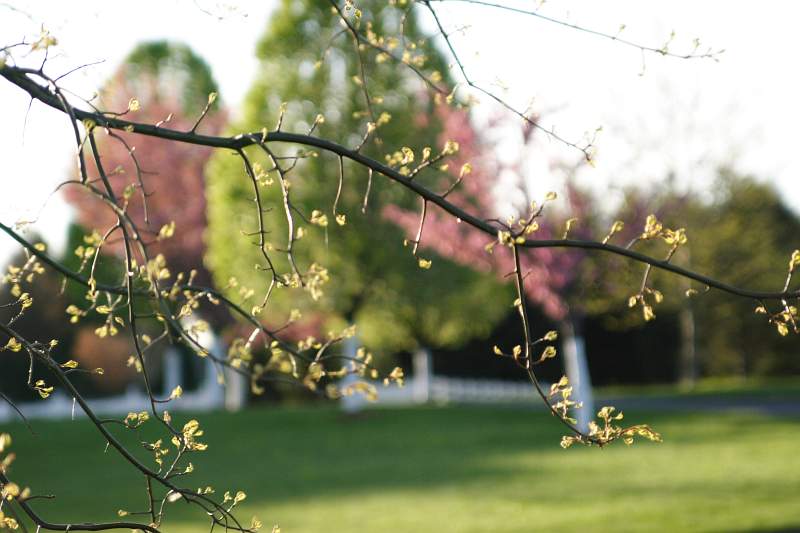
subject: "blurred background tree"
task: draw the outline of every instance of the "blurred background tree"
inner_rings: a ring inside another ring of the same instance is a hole
[[[790,341],[761,324],[753,326],[753,302],[734,300],[686,280],[653,270],[648,284],[662,293],[663,301],[654,307],[659,319],[645,324],[639,309],[632,311],[625,303],[641,282],[645,267],[614,256],[588,254],[578,251],[548,249],[527,251],[523,257],[529,301],[541,310],[538,324],[550,324],[562,333],[562,363],[583,365],[581,347],[585,346],[586,365],[599,384],[680,382],[692,386],[701,377],[781,375],[800,371],[793,359]],[[648,215],[653,214],[669,228],[687,227],[689,244],[678,252],[674,262],[705,272],[738,286],[752,286],[765,290],[780,284],[784,275],[773,268],[799,247],[800,221],[769,185],[723,168],[711,196],[677,190],[674,179],[665,179],[660,186],[626,189],[620,206],[610,210],[606,203],[567,181],[568,216],[576,218],[569,233],[574,237],[602,238],[618,220],[625,223],[612,237],[612,242],[624,245],[641,233]],[[460,157],[481,152],[471,175],[466,178],[460,191],[449,198],[464,207],[479,205],[482,212],[500,213],[493,189],[512,175],[518,185],[517,196],[530,198],[526,185],[535,181],[520,162],[504,167],[491,157],[491,151],[477,147],[481,142],[466,113],[448,111],[462,147]],[[490,256],[484,249],[489,240],[435,212],[429,218],[423,245],[472,268],[501,274],[514,268],[502,249]],[[545,217],[535,236],[542,238],[562,237],[566,218],[557,211]],[[416,231],[416,213],[393,206],[387,209],[410,238]],[[505,346],[517,342],[513,318],[508,326],[493,332],[491,342]],[[663,242],[643,243],[641,248],[658,257],[666,252]],[[484,375],[491,363],[482,359],[468,375]],[[486,351],[492,343],[471,343],[468,349]]]
[[[698,284],[657,271],[651,273],[652,285],[663,293],[664,300],[654,308],[659,320],[644,324],[623,305],[631,289],[642,275],[643,267],[608,257],[592,258],[604,262],[605,271],[614,273],[615,281],[607,287],[613,296],[597,310],[589,335],[592,370],[604,382],[648,383],[678,381],[691,386],[698,378],[731,376],[746,377],[794,374],[800,371],[790,341],[763,324],[753,322],[754,302],[732,299]],[[627,222],[640,220],[648,213],[655,213],[668,227],[687,227],[688,243],[675,257],[676,262],[735,285],[746,285],[763,290],[783,284],[785,275],[774,267],[787,259],[800,243],[800,218],[785,205],[776,191],[763,181],[722,168],[710,195],[677,190],[672,179],[663,180],[663,186],[628,190],[616,217]],[[612,366],[621,374],[616,378],[609,375],[609,357],[619,363]],[[656,254],[656,248],[646,243],[641,249]]]
[[[370,182],[366,171],[344,162],[344,188],[333,213],[339,169],[337,160],[327,156],[300,158],[294,171],[307,179],[290,183],[293,203],[299,206],[308,220],[315,209],[327,219],[325,228],[307,224],[294,252],[304,266],[317,262],[330,270],[335,281],[324,288],[326,294],[311,312],[311,297],[284,288],[276,290],[262,318],[277,325],[296,307],[305,315],[295,327],[297,336],[320,333],[358,321],[358,334],[367,346],[387,351],[410,350],[418,346],[455,346],[475,336],[486,336],[495,322],[507,312],[507,289],[494,280],[438,256],[425,255],[424,260],[433,260],[429,270],[421,272],[419,260],[403,244],[405,233],[384,215],[383,207],[389,203],[419,209],[419,199],[397,184],[378,179]],[[260,61],[258,76],[246,98],[242,119],[233,126],[232,132],[257,131],[265,124],[274,124],[286,100],[284,126],[289,131],[307,131],[314,125],[320,136],[357,147],[372,122],[378,128],[360,151],[380,160],[409,144],[408,132],[416,132],[411,149],[420,164],[425,146],[435,155],[442,150],[442,125],[433,112],[435,102],[427,95],[421,81],[384,54],[365,48],[353,54],[353,38],[330,13],[331,5],[310,0],[284,1],[277,8],[256,51]],[[259,228],[252,209],[254,192],[245,180],[231,178],[245,173],[240,160],[222,152],[211,159],[209,175],[209,261],[218,284],[225,284],[231,277],[262,295],[271,279],[269,273],[253,269],[261,256],[256,236],[250,246],[229,235]],[[429,43],[423,42],[414,11],[378,1],[370,3],[360,27],[368,34],[402,34],[404,38],[383,44],[407,62],[435,70],[441,87],[450,86],[445,60]],[[265,214],[268,241],[277,249],[284,249],[288,230],[284,214],[278,208]],[[267,203],[280,202],[281,194],[274,171],[260,191]],[[253,150],[252,158],[267,170],[273,165]],[[316,118],[317,113],[324,115],[324,123]]]
[[[705,205],[686,205],[686,226],[692,228],[693,237],[690,241],[691,264],[693,268],[703,269],[711,275],[738,285],[746,284],[757,289],[782,286],[786,275],[774,266],[786,263],[794,250],[800,246],[800,219],[783,202],[778,192],[769,185],[751,176],[744,176],[723,168],[716,183],[712,201]],[[703,375],[739,375],[744,377],[796,373],[800,371],[800,364],[796,357],[796,349],[787,337],[776,335],[773,329],[752,324],[753,303],[723,297],[714,290],[697,296],[694,314],[696,318],[698,367]],[[695,287],[702,293],[704,288]]]
[[[578,415],[594,412],[584,332],[586,317],[593,309],[596,313],[606,305],[607,293],[596,291],[600,274],[594,261],[582,249],[526,249],[521,256],[521,267],[526,274],[525,296],[560,333],[562,350],[558,359],[575,388],[575,398],[586,406]],[[496,157],[486,132],[481,134],[474,128],[466,111],[442,107],[437,110],[446,125],[444,136],[456,138],[462,147],[453,167],[470,164],[473,170],[464,179],[461,187],[449,196],[450,200],[465,209],[474,208],[512,226],[516,225],[532,205],[544,209],[546,203],[557,199],[549,193],[538,198],[532,193],[537,177],[531,174],[525,158],[536,152],[536,137],[531,125],[521,129],[521,156],[511,163],[503,163]],[[501,281],[514,271],[514,259],[509,251],[468,226],[461,224],[445,213],[437,211],[431,214],[423,246],[468,267],[494,275]],[[542,239],[556,239],[568,234],[573,238],[591,238],[604,231],[597,201],[569,179],[566,186],[565,210],[550,205],[531,236]],[[409,238],[413,238],[416,227],[416,213],[393,205],[387,208],[391,218],[404,228]],[[513,188],[513,197],[519,200],[505,213],[496,190],[503,186]],[[509,354],[515,341],[510,346],[507,341],[502,349]],[[500,119],[492,123],[508,126],[508,120]],[[588,424],[588,415],[578,422],[584,427]]]
[[[0,318],[4,323],[13,322],[15,328],[22,336],[33,337],[40,335],[43,326],[47,326],[48,336],[58,341],[52,352],[55,359],[62,363],[70,359],[77,360],[86,369],[104,368],[103,376],[90,372],[81,372],[74,376],[75,386],[87,397],[123,392],[133,379],[135,371],[124,363],[132,348],[130,339],[125,336],[100,338],[95,335],[95,329],[103,324],[105,316],[91,312],[74,326],[70,321],[70,317],[65,311],[68,306],[86,307],[85,292],[75,283],[65,279],[63,275],[23,250],[10,259],[8,270],[25,281],[17,285],[6,278],[0,288],[0,298],[8,302],[20,297],[23,290],[35,303],[18,317],[19,306],[0,306]],[[27,386],[29,362],[21,358],[8,358],[0,375],[0,392],[15,400],[33,400],[39,396]],[[73,224],[68,227],[69,243],[75,243],[62,258],[56,257],[60,264],[76,272],[82,260],[71,251],[83,243],[83,230],[78,226]],[[118,280],[122,272],[121,265],[112,259],[100,262],[94,274],[99,284],[112,283]],[[47,251],[47,244],[34,235],[29,239]]]
[[[204,265],[205,248],[206,206],[204,169],[212,148],[185,144],[170,145],[155,138],[123,132],[101,132],[97,130],[97,143],[103,156],[102,163],[116,196],[128,198],[128,214],[142,230],[142,238],[148,245],[151,258],[163,254],[174,281],[180,276],[199,285],[210,285],[213,279]],[[99,107],[123,113],[132,120],[183,130],[195,128],[200,134],[219,134],[227,119],[219,98],[217,85],[206,62],[185,44],[160,40],[140,43],[128,55],[100,92]],[[134,380],[135,370],[125,363],[133,350],[129,339],[96,336],[94,331],[107,317],[91,312],[82,318],[63,349],[70,351],[81,364],[91,368],[101,367],[107,370],[103,380],[81,375],[88,393],[121,393]],[[117,222],[114,213],[85,188],[68,186],[64,189],[67,200],[75,207],[76,223],[69,225],[66,251],[61,263],[72,270],[87,274],[94,258],[81,255],[87,248],[97,249],[96,243],[91,245],[92,234],[101,235]],[[118,285],[123,276],[122,241],[117,232],[103,245],[93,273],[99,283]],[[48,307],[55,306],[62,321],[69,319],[63,310],[70,304],[86,308],[85,287],[71,281],[65,281],[63,297],[47,303]],[[199,314],[220,330],[230,323],[229,312],[216,306],[203,305]],[[148,360],[154,382],[159,385],[164,344],[151,349]],[[170,228],[171,238],[159,239],[159,233],[163,227]],[[154,325],[144,318],[141,325],[146,331]],[[184,364],[195,362],[184,355]]]
[[[20,316],[20,305],[5,305],[0,308],[0,319],[5,323],[13,322],[16,329],[22,334],[30,335],[39,333],[43,325],[47,325],[49,335],[60,342],[54,355],[62,361],[66,360],[66,356],[76,333],[64,317],[65,299],[60,297],[62,286],[62,277],[50,269],[46,269],[43,264],[24,251],[20,251],[9,259],[6,269],[8,273],[0,286],[0,296],[3,302],[14,302],[26,294],[33,299],[34,304]],[[29,366],[29,362],[22,358],[4,357],[3,371],[0,375],[0,392],[15,400],[32,400],[38,395],[27,386]],[[30,240],[38,244],[46,250],[47,246],[37,235],[31,235]],[[30,279],[36,283],[16,283],[11,280],[16,276],[24,280]]]
[[[192,269],[196,270],[196,283],[207,284],[212,280],[204,265],[205,244],[202,237],[206,226],[206,209],[204,167],[213,150],[207,147],[187,145],[171,146],[154,138],[121,132],[112,137],[98,135],[98,143],[104,156],[102,162],[117,196],[122,197],[129,187],[128,213],[140,227],[149,231],[143,237],[151,245],[151,254],[163,253],[173,275],[182,272],[187,276]],[[197,127],[197,132],[211,135],[220,133],[226,121],[226,114],[222,109],[217,85],[206,62],[184,44],[166,41],[154,41],[140,44],[129,54],[101,91],[101,105],[112,111],[127,111],[125,118],[180,130],[190,130],[200,118],[205,108],[209,106],[208,112]],[[117,221],[110,210],[102,208],[100,200],[83,188],[66,188],[66,197],[75,206],[78,224],[89,230],[105,231]],[[158,233],[162,227],[172,223],[175,228],[173,237],[158,241]],[[112,239],[108,246],[109,251],[121,253],[121,239]]]

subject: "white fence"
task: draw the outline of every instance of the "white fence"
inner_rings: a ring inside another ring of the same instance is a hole
[[[202,376],[197,389],[184,392],[181,397],[161,405],[161,410],[178,411],[207,411],[225,408],[234,411],[240,409],[245,403],[249,386],[241,375],[226,369],[224,376],[225,386],[219,383],[218,370],[210,358],[205,358]],[[57,388],[49,399],[15,404],[27,418],[41,418],[58,419],[85,416],[78,405],[64,392]],[[97,415],[120,415],[150,409],[149,397],[138,387],[133,385],[123,394],[104,398],[88,399],[87,403]],[[183,368],[183,359],[177,351],[171,349],[165,353],[163,366],[164,380],[162,397],[166,397],[177,386],[182,384]],[[224,351],[218,339],[210,335],[202,340],[202,345],[210,348],[211,353],[224,357]],[[0,423],[8,421],[18,416],[15,410],[5,402],[0,401]]]
[[[538,397],[531,383],[496,380],[455,378],[433,375],[431,355],[427,350],[419,350],[414,356],[412,362],[412,376],[406,379],[404,387],[396,386],[384,387],[380,381],[373,383],[379,391],[377,406],[462,403],[521,403],[534,405]],[[245,405],[248,392],[248,384],[242,376],[226,369],[224,386],[219,383],[217,368],[210,359],[206,359],[200,384],[196,390],[184,392],[181,397],[162,406],[170,411],[205,411],[223,409],[237,411]],[[60,389],[46,400],[16,404],[27,418],[39,418],[62,419],[84,415],[71,398]],[[150,400],[140,388],[132,385],[123,395],[86,400],[97,415],[122,415],[148,409]],[[164,361],[164,396],[181,383],[183,358],[175,351],[167,351]],[[361,395],[354,395],[341,399],[342,408],[347,412],[356,412],[371,404]],[[18,416],[10,405],[0,402],[0,424]],[[211,353],[224,354],[218,341],[212,337],[202,344],[213,347]]]
[[[538,396],[532,384],[524,382],[511,382],[502,380],[470,379],[433,376],[429,382],[429,387],[420,387],[420,381],[415,377],[408,379],[403,387],[391,386],[387,388],[376,382],[379,393],[376,405],[398,405],[421,404],[430,402],[438,404],[459,403],[523,403],[536,401]],[[344,398],[342,401],[364,403],[360,398]]]
[[[533,385],[528,382],[514,382],[502,380],[472,379],[437,376],[433,373],[431,355],[427,350],[420,350],[414,354],[412,361],[413,373],[406,381],[403,387],[392,386],[384,388],[381,382],[373,382],[379,392],[377,401],[372,404],[380,406],[422,404],[431,402],[439,404],[458,403],[529,403],[533,405],[539,398]],[[360,394],[342,398],[342,407],[347,412],[357,412],[370,404]]]

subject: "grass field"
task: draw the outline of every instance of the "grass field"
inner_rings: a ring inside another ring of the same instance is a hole
[[[545,412],[508,408],[463,407],[378,410],[351,421],[332,409],[269,408],[234,414],[202,414],[209,451],[197,456],[195,473],[187,485],[198,487],[213,482],[217,491],[244,489],[248,494],[240,515],[247,521],[256,513],[267,526],[278,523],[284,532],[390,532],[671,531],[800,531],[800,421],[743,414],[706,414],[626,413],[628,422],[648,421],[664,434],[664,444],[617,445],[605,449],[559,448],[560,426]],[[128,469],[83,420],[59,422],[33,422],[38,438],[17,424],[1,428],[14,433],[17,458],[11,476],[41,492],[56,494],[56,500],[37,502],[37,507],[49,520],[115,519],[117,508],[143,508],[145,483]],[[179,502],[172,505],[163,532],[207,531],[203,518]]]

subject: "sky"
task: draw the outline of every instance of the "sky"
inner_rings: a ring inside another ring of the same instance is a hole
[[[796,22],[800,4],[774,0],[757,3],[727,0],[657,2],[653,0],[550,0],[538,7],[541,14],[614,35],[623,23],[622,37],[658,48],[675,32],[670,51],[690,51],[695,37],[715,50],[724,49],[717,61],[702,59],[685,60],[640,53],[637,49],[535,18],[462,2],[435,4],[449,29],[459,29],[453,39],[469,74],[523,110],[532,99],[545,124],[567,139],[577,141],[600,127],[596,168],[582,168],[577,179],[613,202],[623,187],[651,183],[674,171],[678,187],[706,194],[718,166],[727,165],[772,183],[795,211],[800,212],[799,160],[796,156],[795,138],[800,112],[796,99],[800,89],[794,53],[800,46]],[[165,38],[186,42],[210,63],[224,101],[235,112],[255,74],[254,48],[275,2],[261,1],[160,0],[135,2],[66,1],[0,2],[0,42],[14,42],[37,35],[42,24],[60,40],[49,72],[59,73],[82,64],[103,60],[64,79],[68,89],[90,96],[114,70],[130,49],[142,40]],[[71,210],[52,189],[71,174],[74,163],[69,126],[63,115],[36,105],[26,114],[28,102],[20,90],[0,81],[0,142],[3,164],[0,171],[0,221],[37,220],[35,227],[58,249]],[[533,154],[526,154],[531,189],[538,193],[560,189],[562,176],[553,170],[553,162],[574,163],[581,155],[556,141],[544,140]],[[513,135],[497,144],[501,157],[512,159],[521,156]],[[0,260],[15,248],[9,239],[0,235]],[[497,113],[489,106],[478,106],[477,122]],[[530,9],[541,2],[511,0],[504,4]]]

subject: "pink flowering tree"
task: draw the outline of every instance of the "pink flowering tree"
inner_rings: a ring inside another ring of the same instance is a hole
[[[114,194],[126,203],[128,216],[142,229],[144,238],[151,243],[151,256],[162,254],[173,275],[180,273],[187,277],[194,271],[193,282],[204,285],[212,281],[202,261],[205,248],[203,233],[207,225],[204,168],[212,152],[210,147],[192,145],[168,146],[153,137],[142,137],[123,131],[104,130],[97,135],[97,144],[103,152],[102,164]],[[117,112],[132,120],[161,125],[162,127],[213,135],[221,132],[226,120],[217,100],[217,87],[205,62],[185,45],[163,41],[142,43],[134,49],[105,85],[98,106]],[[78,222],[88,230],[113,227],[117,215],[105,208],[101,197],[81,187],[67,187],[64,194],[75,207]],[[102,249],[120,256],[124,253],[122,239],[109,238]]]
[[[507,226],[521,225],[521,217],[534,206],[534,211],[544,209],[545,205],[555,199],[555,194],[549,193],[539,201],[530,197],[525,182],[528,178],[523,160],[504,165],[494,156],[492,147],[479,136],[466,111],[440,106],[437,112],[444,127],[439,143],[452,142],[458,150],[445,169],[450,185],[445,185],[447,191],[456,180],[459,184],[446,196],[452,203],[466,209],[493,215],[488,221],[495,223],[501,232]],[[574,388],[576,401],[583,403],[584,408],[576,410],[579,427],[586,427],[594,411],[583,334],[583,324],[587,311],[582,302],[582,287],[593,275],[593,268],[585,261],[586,251],[552,248],[526,249],[519,257],[526,281],[524,288],[525,296],[558,325],[567,375]],[[416,247],[433,250],[440,255],[483,272],[492,273],[502,279],[515,270],[513,253],[505,246],[494,246],[497,242],[440,210],[433,209],[426,213],[423,234],[419,239],[420,215],[391,204],[385,208],[384,215],[403,228]],[[566,235],[587,237],[590,232],[588,222],[592,217],[592,201],[588,194],[568,182],[566,188],[569,219],[554,213],[537,220],[533,236],[545,239],[558,239]],[[524,200],[513,206],[515,214],[501,213],[496,192],[501,177],[515,182],[515,198]],[[525,148],[522,153],[529,152],[534,141],[533,129],[529,127],[521,131]]]

